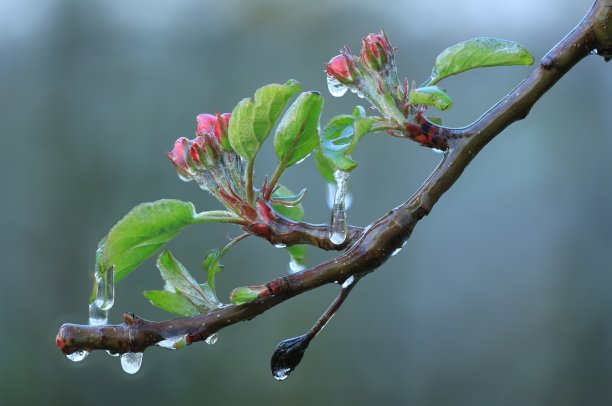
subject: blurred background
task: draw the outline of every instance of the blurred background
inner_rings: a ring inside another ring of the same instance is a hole
[[[283,383],[272,379],[268,361],[278,341],[305,333],[337,293],[337,286],[327,286],[294,299],[253,320],[221,331],[214,347],[202,342],[175,353],[154,347],[145,353],[142,370],[133,377],[122,372],[118,359],[96,351],[78,365],[67,360],[56,348],[54,337],[62,322],[86,322],[96,242],[137,203],[165,198],[191,200],[200,211],[220,206],[194,184],[181,183],[164,155],[178,136],[193,137],[196,113],[231,111],[237,102],[265,84],[294,78],[326,95],[324,119],[348,111],[362,101],[350,94],[338,99],[327,94],[323,65],[346,43],[358,51],[361,37],[383,26],[398,51],[399,74],[419,82],[427,78],[436,55],[446,47],[476,36],[500,37],[524,43],[538,60],[585,15],[592,1],[521,0],[493,3],[485,0],[389,1],[225,1],[1,0],[0,5],[0,132],[5,149],[1,163],[0,349],[0,403],[13,405],[58,404],[262,404],[566,405],[612,405],[612,187],[611,66],[593,55],[580,63],[540,100],[526,120],[514,124],[488,146],[418,227],[404,250],[360,283],[342,309],[310,347],[298,369]],[[352,177],[353,204],[348,214],[351,223],[364,226],[407,199],[434,168],[440,156],[413,143],[378,134],[366,137],[354,155],[360,165]],[[532,68],[512,67],[473,71],[443,81],[456,106],[442,115],[449,126],[468,125],[522,80]],[[287,254],[257,239],[247,239],[227,256],[217,286],[224,299],[235,286],[263,283],[287,271]],[[170,317],[148,304],[141,291],[164,286],[151,259],[118,285],[110,322],[118,323],[125,310],[156,321]],[[196,276],[204,253],[239,233],[235,227],[203,224],[185,231],[168,247]],[[329,221],[325,187],[309,159],[286,173],[283,183],[295,190],[309,188],[305,206],[309,222]],[[269,142],[258,157],[257,182],[277,164]],[[310,265],[331,256],[310,250]]]

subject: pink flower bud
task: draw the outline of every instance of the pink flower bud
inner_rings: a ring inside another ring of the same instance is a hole
[[[375,34],[372,33],[363,38],[362,43],[362,49],[360,54],[360,58],[363,65],[372,70],[377,71],[386,70],[384,66],[394,61],[394,52],[393,48],[389,42],[387,37],[382,28],[379,33]]]
[[[358,76],[354,60],[353,62],[352,56],[343,51],[341,54],[334,57],[326,64],[327,75],[346,85],[352,85],[356,83]]]
[[[185,137],[181,137],[176,140],[172,151],[167,152],[167,156],[178,169],[187,170],[188,166],[186,159],[186,152],[190,147],[190,141]]]
[[[197,124],[196,135],[211,134],[216,130],[212,130],[217,127],[217,118],[215,115],[207,114],[199,114],[196,118]]]

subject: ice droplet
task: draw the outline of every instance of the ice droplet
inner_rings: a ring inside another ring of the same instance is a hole
[[[108,320],[108,310],[104,310],[100,308],[96,305],[96,301],[89,304],[89,325],[102,325],[107,324]]]
[[[186,336],[185,335],[181,335],[179,336],[175,336],[169,337],[157,343],[156,345],[160,347],[172,350],[179,349],[186,345],[186,341],[185,340]]]
[[[351,276],[345,280],[341,285],[343,289],[347,288],[354,283],[354,276]]]
[[[287,245],[282,243],[281,243],[274,244],[274,247],[279,248],[285,248],[286,246]]]
[[[331,210],[333,206],[335,195],[337,189],[335,183],[327,183],[326,203],[329,209]],[[348,211],[352,204],[353,199],[352,195],[348,190],[348,184],[347,186],[347,191],[345,199],[345,210]]]
[[[121,355],[121,354],[109,351],[110,350],[106,350],[106,352],[109,356],[113,357],[117,357]]]
[[[69,360],[75,362],[79,362],[85,359],[89,354],[89,352],[84,350],[80,350],[82,351],[77,351],[67,355],[66,356]]]
[[[126,373],[130,374],[134,374],[139,371],[142,364],[143,354],[142,352],[138,353],[133,353],[129,352],[121,355],[121,364],[122,368]]]
[[[347,229],[345,207],[345,203],[347,184],[349,173],[344,171],[336,170],[334,173],[334,177],[336,181],[336,188],[332,210],[329,238],[332,243],[337,245],[343,243],[346,238]]]
[[[97,292],[96,296],[95,303],[101,310],[108,310],[113,307],[114,301],[114,267],[109,268],[105,273],[101,273],[99,268],[96,267],[95,277],[97,285]]]
[[[348,88],[344,85],[331,76],[327,75],[327,81],[328,89],[331,95],[335,97],[341,97],[347,92]]]
[[[215,333],[213,333],[213,334],[206,338],[205,341],[206,343],[210,345],[214,345],[218,340],[218,335]]]
[[[280,369],[275,369],[273,372],[273,376],[276,380],[281,381],[286,380],[290,371],[291,373],[291,369],[289,368],[278,368]]]
[[[288,269],[289,274],[292,274],[300,272],[306,269],[307,267],[306,265],[299,262],[295,260],[295,259],[292,255],[289,262],[289,271]]]

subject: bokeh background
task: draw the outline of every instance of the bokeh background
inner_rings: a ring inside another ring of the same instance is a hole
[[[0,5],[0,133],[3,145],[1,166],[0,254],[0,403],[5,405],[68,404],[171,404],[536,405],[612,405],[612,188],[611,71],[599,57],[589,57],[578,65],[536,105],[527,119],[515,124],[487,146],[414,233],[405,250],[363,281],[308,351],[301,365],[284,383],[275,382],[269,371],[269,358],[278,341],[304,333],[337,293],[337,286],[328,286],[289,301],[252,321],[221,331],[214,347],[201,343],[173,353],[156,347],[146,352],[142,370],[132,377],[122,372],[118,359],[96,352],[77,365],[69,361],[55,348],[55,333],[63,322],[86,322],[95,247],[101,236],[135,204],[167,197],[193,201],[201,211],[219,206],[193,184],[182,184],[164,155],[178,136],[192,136],[198,112],[231,111],[236,102],[265,84],[294,78],[326,95],[324,119],[348,111],[361,100],[349,94],[339,99],[327,95],[323,65],[346,43],[358,50],[361,37],[383,26],[397,48],[400,75],[420,81],[427,77],[436,55],[447,46],[475,36],[505,37],[527,45],[538,61],[588,10],[591,0],[438,1],[225,1],[1,0]],[[413,143],[378,134],[367,137],[354,155],[360,166],[352,177],[351,224],[365,225],[408,198],[434,167],[440,156]],[[442,116],[450,126],[469,124],[527,75],[531,68],[515,67],[472,71],[444,82],[456,105]],[[233,287],[264,282],[287,271],[287,254],[256,239],[246,240],[227,256],[218,284],[224,298]],[[112,323],[126,310],[157,321],[169,317],[148,304],[141,291],[161,288],[162,281],[151,260],[118,285]],[[238,230],[226,226],[204,225],[187,230],[169,248],[195,274],[205,251],[222,244]],[[310,160],[287,172],[283,183],[296,190],[307,186],[307,220],[328,222],[324,185]],[[258,182],[276,166],[271,144],[265,145],[256,170]],[[310,250],[311,265],[331,256]]]

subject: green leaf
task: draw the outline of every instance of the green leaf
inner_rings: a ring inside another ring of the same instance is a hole
[[[319,92],[305,92],[300,94],[284,115],[278,127],[275,135],[274,144],[275,151],[282,167],[286,168],[300,161],[308,156],[318,146],[319,124],[320,115],[324,101]]]
[[[165,311],[187,317],[198,315],[200,312],[191,302],[184,297],[176,293],[163,290],[152,290],[143,292],[144,296],[151,302],[151,304]]]
[[[253,99],[243,99],[233,110],[232,117],[229,122],[228,135],[231,147],[241,156],[247,160],[252,161],[263,143],[276,123],[290,98],[302,88],[298,81],[290,80],[284,84],[270,84],[257,90]]]
[[[455,45],[448,48],[438,55],[430,78],[426,84],[432,85],[449,76],[463,72],[470,69],[485,67],[517,65],[530,65],[534,62],[534,58],[524,46],[512,41],[483,37],[479,37]]]
[[[421,104],[433,106],[440,110],[445,110],[451,107],[453,103],[451,98],[440,88],[437,86],[425,86],[413,90],[409,92],[409,102],[412,104]]]
[[[307,245],[301,244],[297,244],[299,245],[294,245],[287,247],[286,248],[289,253],[291,257],[298,265],[305,266],[306,262],[306,259]]]
[[[168,286],[176,290],[177,293],[184,297],[196,307],[201,310],[205,311],[217,307],[218,303],[215,297],[205,293],[203,289],[191,275],[184,266],[173,257],[169,251],[165,251],[158,257],[157,266],[163,278]]]
[[[333,117],[326,125],[320,140],[320,147],[323,157],[328,161],[332,168],[347,172],[352,171],[357,165],[350,157],[356,145],[364,135],[368,133],[372,127],[373,119],[369,117],[365,117],[365,110],[359,105],[355,110],[353,115],[341,115]],[[333,182],[333,172],[331,177]]]
[[[206,255],[202,265],[203,269],[207,272],[207,281],[203,287],[204,290],[209,289],[217,302],[218,302],[215,285],[215,278],[216,274],[222,271],[223,267],[220,263],[221,258],[223,254],[222,250],[218,249],[215,249],[208,251]]]
[[[318,148],[314,153],[314,159],[317,170],[318,170],[325,182],[335,184],[334,169],[331,165],[329,161],[325,158],[320,148]]]
[[[283,216],[295,221],[302,221],[304,218],[304,212],[303,207],[301,203],[293,206],[289,206],[277,203],[273,203],[272,206],[274,210]],[[273,200],[296,196],[289,189],[282,185],[279,185],[272,195]]]
[[[296,195],[286,196],[272,195],[273,203],[279,204],[283,206],[288,206],[292,207],[300,204],[303,200],[307,192],[307,189],[303,189]]]
[[[179,233],[187,226],[205,220],[197,217],[192,203],[175,200],[169,200],[165,199],[150,203],[144,203],[135,207],[111,229],[107,237],[99,243],[104,247],[98,249],[97,262],[104,272],[114,265],[115,275],[115,283],[118,282],[136,267],[151,256]]]

